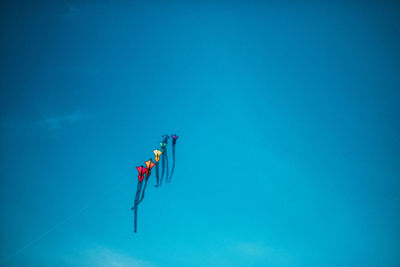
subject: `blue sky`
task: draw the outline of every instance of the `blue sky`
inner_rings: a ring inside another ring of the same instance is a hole
[[[393,2],[257,1],[196,1],[192,2],[122,1],[42,1],[18,4],[11,1],[1,3],[0,145],[1,209],[0,238],[0,265],[9,266],[398,266],[400,262],[399,195],[400,191],[399,162],[400,31],[399,6]],[[139,209],[138,233],[133,235],[133,214],[131,210],[137,183],[136,167],[153,156],[152,152],[165,133],[178,133],[175,174],[172,183],[157,189],[150,186]]]

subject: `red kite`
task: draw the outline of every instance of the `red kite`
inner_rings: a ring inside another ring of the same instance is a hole
[[[144,198],[140,199],[141,191],[143,183],[144,176],[147,172],[147,168],[146,168],[143,166],[140,166],[136,167],[139,173],[138,176],[138,181],[137,188],[134,205],[131,209],[134,210],[134,230],[135,234],[137,230],[137,214],[138,206],[143,199]]]
[[[140,200],[140,203],[144,198],[145,192],[147,185],[148,180],[151,174],[151,170],[155,165],[155,163],[151,160],[153,159],[149,159],[149,160],[145,162],[147,168],[146,171],[147,169],[145,176],[146,174],[146,178],[144,186]]]

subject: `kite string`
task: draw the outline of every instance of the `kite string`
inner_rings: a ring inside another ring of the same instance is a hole
[[[15,257],[28,248],[34,245],[40,241],[49,234],[73,218],[89,208],[93,205],[98,201],[111,194],[123,184],[129,180],[127,179],[122,181],[114,186],[109,190],[105,192],[104,192],[88,203],[74,212],[70,215],[62,220],[54,224],[54,225],[37,237],[33,239],[27,243],[15,252],[5,257],[1,260],[0,265],[1,265]]]

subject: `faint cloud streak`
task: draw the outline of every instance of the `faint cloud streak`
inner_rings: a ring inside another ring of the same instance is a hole
[[[62,116],[58,116],[46,117],[42,120],[38,122],[48,129],[58,129],[66,127],[79,122],[84,118],[80,112],[74,112],[74,113]]]
[[[104,247],[99,246],[92,249],[88,250],[86,254],[88,266],[107,267],[120,267],[124,266],[135,267],[154,267],[155,265],[147,261],[123,254],[114,250]]]
[[[251,258],[254,260],[256,260],[276,266],[285,266],[289,265],[290,259],[290,255],[284,251],[279,249],[268,246],[262,244],[249,242],[240,242],[232,246],[232,250],[236,253],[238,253],[245,257]]]

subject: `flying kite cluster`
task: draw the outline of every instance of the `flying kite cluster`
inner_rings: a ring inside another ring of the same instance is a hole
[[[151,175],[151,171],[153,167],[156,167],[156,183],[155,187],[159,187],[162,185],[164,174],[166,178],[165,182],[170,183],[172,176],[174,172],[175,164],[175,148],[178,137],[175,133],[173,136],[164,135],[162,136],[163,140],[160,143],[160,148],[153,151],[155,155],[154,162],[152,158],[145,162],[145,166],[140,166],[136,167],[138,171],[138,181],[134,205],[131,209],[134,211],[134,232],[137,233],[137,216],[138,206],[144,198],[147,185],[149,179]],[[167,150],[168,140],[171,136],[172,139],[172,166],[171,171],[169,174],[168,163],[168,155]],[[161,157],[161,177],[160,174],[159,167],[160,155]]]

